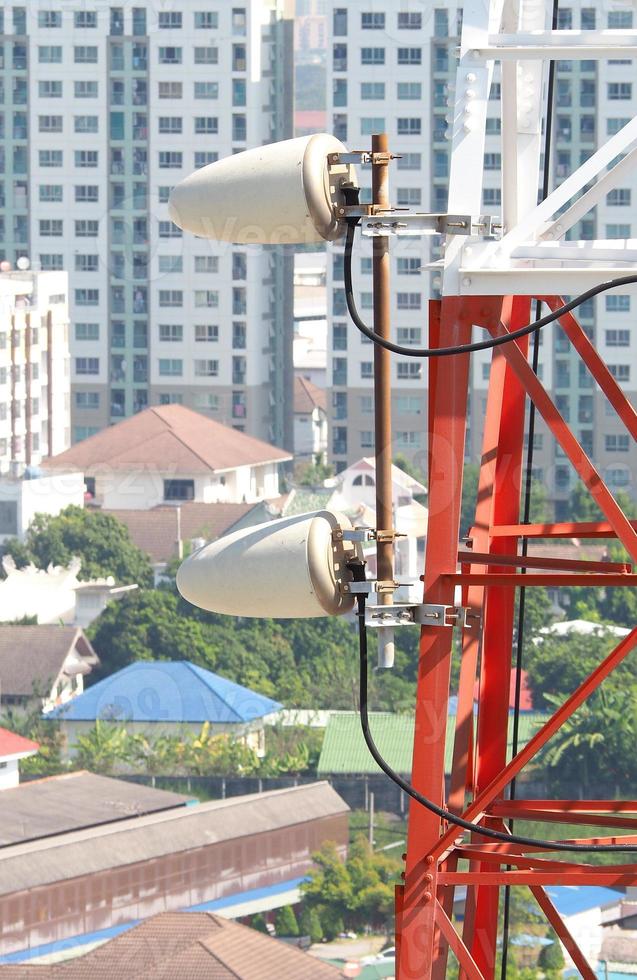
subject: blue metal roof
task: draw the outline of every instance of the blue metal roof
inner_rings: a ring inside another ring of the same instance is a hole
[[[65,704],[48,713],[46,717],[54,717],[75,721],[93,721],[97,719],[121,721],[178,723],[192,723],[241,724],[280,710],[282,704],[187,661],[138,661],[99,682]]]
[[[610,906],[617,903],[625,897],[625,892],[609,888],[593,886],[551,886],[546,888],[547,894],[559,912],[563,916],[570,916],[593,908]]]

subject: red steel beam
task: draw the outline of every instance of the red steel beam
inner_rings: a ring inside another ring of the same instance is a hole
[[[629,887],[637,884],[637,868],[633,867],[633,871],[608,872],[601,865],[599,870],[594,871],[584,867],[577,871],[560,872],[556,870],[538,871],[521,870],[517,871],[473,871],[439,872],[438,880],[441,885],[493,887],[494,886],[502,887],[510,885],[560,885],[579,886],[590,885],[610,887],[614,886]]]
[[[625,562],[595,561],[516,555],[508,555],[476,552],[472,550],[459,552],[458,560],[461,564],[509,566],[514,567],[561,570],[570,571],[606,572],[631,573],[632,565]]]
[[[609,539],[617,538],[617,534],[609,522],[571,522],[504,525],[495,525],[490,528],[491,537],[509,537],[514,536],[532,538],[575,538],[594,539],[598,538]],[[635,531],[637,531],[637,521],[633,520],[628,522]]]
[[[569,954],[575,965],[579,969],[581,976],[587,980],[597,980],[597,975],[592,969],[565,923],[543,888],[539,887],[532,887],[531,891],[542,910]]]
[[[485,810],[520,771],[537,753],[564,723],[628,654],[637,643],[637,626],[625,637],[619,643],[566,700],[551,717],[516,755],[484,791],[479,794],[463,815],[468,820],[474,820],[480,817]],[[458,836],[458,828],[451,828],[439,840],[431,852],[434,857],[442,855],[453,844]]]
[[[455,573],[444,573],[442,577],[458,585],[476,585],[506,587],[564,587],[581,586],[594,587],[637,586],[637,574],[629,573],[618,574],[614,573],[529,573],[525,574],[488,572],[484,573]]]
[[[588,813],[593,814],[611,812],[611,813],[630,812],[637,813],[637,801],[631,800],[559,800],[537,799],[517,799],[497,801],[488,809],[490,813],[502,816],[515,816],[518,809],[538,811],[553,810],[568,813]]]

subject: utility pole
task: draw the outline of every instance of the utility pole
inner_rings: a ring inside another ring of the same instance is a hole
[[[374,348],[375,460],[376,498],[377,578],[378,601],[380,605],[391,605],[394,591],[393,558],[394,542],[392,496],[391,372],[391,353],[376,344]],[[377,236],[372,239],[373,299],[373,313],[374,331],[386,340],[390,338],[391,316],[389,236]],[[389,209],[389,166],[390,158],[387,133],[372,135],[372,204],[380,209]],[[392,629],[381,627],[378,631],[378,666],[384,668],[393,667],[395,649]]]

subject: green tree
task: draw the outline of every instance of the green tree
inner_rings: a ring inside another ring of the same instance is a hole
[[[265,917],[260,913],[252,916],[250,923],[250,927],[269,936],[269,932],[266,925]]]
[[[335,475],[333,465],[325,463],[320,456],[310,462],[298,464],[295,468],[294,473],[294,482],[300,486],[317,487],[322,487],[325,480]]]
[[[293,908],[290,906],[283,906],[276,911],[275,916],[275,931],[277,936],[294,937],[299,936],[299,928]]]
[[[315,908],[310,908],[303,904],[299,920],[299,934],[302,936],[309,936],[312,944],[320,943],[323,939],[323,933],[320,920],[320,916]]]
[[[197,775],[248,775],[258,768],[259,760],[255,753],[241,740],[222,734],[211,734],[210,723],[205,722],[202,726],[200,733],[185,739],[184,764],[188,772]]]
[[[36,706],[26,711],[9,709],[0,717],[0,726],[39,744],[39,751],[34,755],[20,761],[20,770],[23,775],[49,776],[62,772],[67,768],[62,756],[65,741],[59,720],[43,717],[40,708]]]
[[[115,770],[134,756],[133,747],[133,737],[129,734],[124,726],[106,721],[97,720],[94,727],[84,734],[78,735],[75,746],[77,751],[76,760],[79,768],[85,769],[104,775],[112,775]]]
[[[3,553],[12,555],[19,566],[32,562],[39,568],[46,568],[50,564],[67,566],[75,555],[83,562],[78,578],[86,580],[112,575],[119,584],[136,584],[149,587],[153,582],[153,571],[148,556],[134,545],[125,526],[114,517],[97,510],[91,510],[71,505],[57,515],[37,514],[29,527],[23,546],[11,539],[3,545]]]
[[[538,958],[538,965],[545,973],[548,978],[556,978],[561,976],[565,966],[565,962],[563,952],[557,936],[553,929],[549,929],[546,938],[552,940],[550,945],[543,946]]]

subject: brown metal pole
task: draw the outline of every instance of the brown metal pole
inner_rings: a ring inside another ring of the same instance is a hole
[[[375,453],[377,556],[377,579],[379,583],[378,601],[382,606],[393,602],[393,557],[394,551],[393,534],[391,400],[391,357],[388,351],[375,344],[374,353]],[[373,319],[375,333],[389,340],[391,319],[390,296],[390,268],[389,239],[386,235],[372,238],[373,252]],[[372,135],[372,203],[382,208],[389,208],[389,155],[387,134]],[[392,667],[394,658],[393,629],[380,628],[378,632],[379,653],[378,662],[380,667]]]

